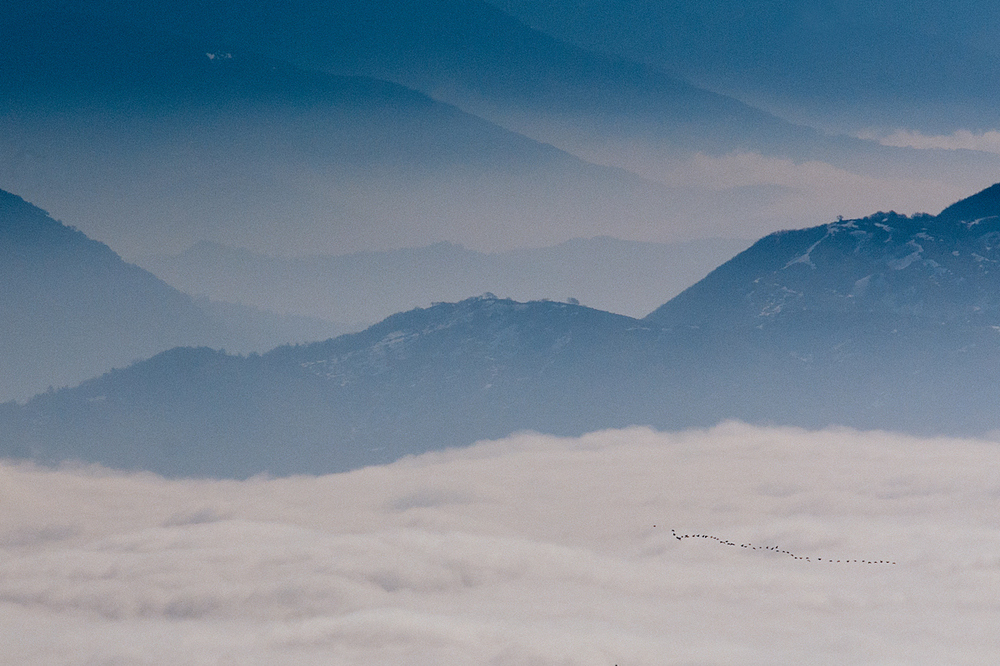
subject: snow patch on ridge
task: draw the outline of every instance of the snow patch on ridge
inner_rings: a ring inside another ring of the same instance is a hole
[[[895,270],[901,270],[906,268],[911,264],[920,259],[924,249],[921,245],[910,239],[907,244],[908,247],[914,248],[914,251],[907,255],[901,258],[890,260],[888,263],[889,267]]]
[[[786,269],[795,264],[800,263],[806,264],[815,270],[816,266],[811,259],[811,252],[824,240],[830,236],[829,230],[823,237],[811,245],[804,254],[788,262],[784,267]]]

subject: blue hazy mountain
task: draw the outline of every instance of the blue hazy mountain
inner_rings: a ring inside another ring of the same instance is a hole
[[[369,235],[343,232],[339,247],[325,247],[327,253],[422,245],[442,239],[485,250],[553,244],[572,237],[602,235],[659,240],[725,235],[744,236],[809,224],[821,210],[858,214],[857,189],[843,186],[849,180],[888,192],[909,211],[938,207],[963,188],[991,183],[1000,171],[1000,156],[981,152],[892,148],[791,123],[666,73],[670,63],[633,60],[582,49],[528,27],[490,5],[472,0],[344,0],[332,3],[301,0],[289,3],[97,0],[85,4],[46,0],[28,6],[87,12],[98,21],[115,20],[187,37],[206,51],[238,54],[257,53],[313,71],[373,77],[398,83],[593,163],[624,169],[671,187],[658,218],[648,211],[656,205],[617,194],[597,197],[595,187],[563,187],[559,176],[537,166],[524,181],[490,174],[474,180],[470,171],[458,185],[436,175],[389,179],[377,165],[362,165],[347,174],[291,179],[288,169],[275,171],[273,161],[250,162],[269,167],[221,183],[228,192],[235,181],[260,180],[264,194],[242,212],[259,227],[292,219],[318,219],[323,211],[339,224],[299,232],[300,237],[334,236],[353,219],[367,227]],[[702,156],[729,156],[766,155],[766,164],[720,163],[695,180],[683,177]],[[63,199],[57,203],[19,185],[18,190],[82,224],[84,210]],[[276,247],[253,246],[264,252],[300,254],[307,243],[292,247],[294,233],[266,239]],[[308,196],[298,208],[277,206],[291,187]],[[222,203],[202,217],[219,217],[244,199],[218,196]],[[207,232],[196,238],[245,246],[250,242]],[[433,148],[424,145],[409,155],[427,151],[424,164],[440,164]],[[822,169],[840,187],[824,188],[813,169]],[[808,37],[816,45],[837,49],[836,40]],[[504,234],[471,233],[482,226],[504,229]],[[239,165],[259,156],[234,150]],[[530,231],[516,224],[523,219],[537,220]],[[221,156],[203,178],[220,172]],[[395,206],[378,195],[392,191]],[[372,111],[370,117],[396,116]],[[209,141],[203,136],[189,147]]]
[[[279,474],[343,470],[525,429],[566,434],[639,423],[668,428],[711,425],[725,419],[815,427],[835,425],[954,435],[978,434],[1000,428],[1000,409],[994,388],[1000,379],[1000,306],[996,238],[1000,237],[1000,186],[995,186],[932,216],[905,217],[890,212],[767,236],[641,321],[563,302],[520,303],[490,295],[397,314],[366,330],[320,343],[281,347],[265,354],[238,357],[207,349],[179,348],[65,390],[39,395],[22,407],[8,405],[0,415],[3,452],[50,462],[70,458],[173,474],[244,476],[263,471]]]
[[[699,132],[698,142],[717,141],[720,147],[754,142],[753,132],[769,143],[797,132],[802,138],[819,136],[804,128],[798,128],[729,98],[707,92],[648,66],[591,53],[533,30],[490,5],[477,0],[341,0],[334,3],[306,0],[284,3],[211,0],[171,0],[167,2],[98,0],[77,8],[78,3],[44,0],[26,6],[29,13],[46,6],[56,13],[85,12],[96,19],[128,23],[190,37],[206,43],[263,54],[308,68],[394,81],[482,113],[492,109],[494,115],[518,109],[557,115],[588,115],[611,128],[617,123],[654,119],[666,129],[686,124],[711,126],[721,136],[711,137]],[[686,141],[690,131],[673,131],[675,141]]]
[[[1000,273],[994,268],[1000,260],[996,240],[1000,235],[1000,186],[995,186],[946,208],[939,216],[921,215],[910,217],[882,212],[857,220],[842,220],[814,228],[772,234],[752,246],[646,317],[644,322],[668,330],[697,331],[708,340],[726,340],[733,368],[719,370],[722,376],[738,375],[753,367],[760,394],[743,399],[748,414],[770,414],[775,421],[815,426],[833,423],[916,432],[973,433],[997,428],[997,403],[989,386],[1000,377]]]
[[[441,301],[458,301],[487,291],[522,301],[547,298],[563,301],[571,297],[592,308],[642,317],[750,244],[744,241],[715,239],[669,244],[636,242],[601,237],[573,240],[548,248],[524,249],[488,254],[444,242],[420,248],[332,256],[272,257],[202,241],[179,254],[138,258],[138,263],[178,289],[222,301],[242,303],[266,310],[298,314],[336,321],[373,323],[395,313]]]
[[[995,3],[979,0],[944,3],[928,0],[905,3],[889,0],[815,3],[804,0],[773,2],[710,0],[695,3],[671,1],[574,0],[540,3],[523,0],[490,0],[494,4],[546,32],[579,45],[642,62],[656,63],[711,88],[754,101],[794,117],[852,129],[907,127],[933,133],[948,133],[957,129],[982,130],[1000,127],[997,91],[990,83],[1000,77],[1000,59],[992,45],[999,38],[1000,10]]]
[[[718,153],[747,150],[802,159],[834,159],[839,163],[873,150],[885,158],[898,153],[786,122],[770,114],[666,73],[680,69],[696,78],[693,63],[723,62],[716,67],[739,79],[748,68],[768,69],[765,44],[784,55],[783,64],[799,63],[794,72],[770,71],[789,87],[804,86],[813,100],[827,101],[837,93],[819,76],[821,68],[803,54],[820,50],[831,57],[845,52],[843,40],[888,44],[891,58],[870,56],[874,49],[853,48],[855,62],[863,62],[874,73],[887,62],[910,65],[935,59],[956,43],[946,34],[917,40],[919,29],[892,32],[893,20],[858,20],[858,33],[850,36],[850,17],[872,18],[878,11],[853,13],[847,8],[831,10],[809,21],[802,3],[774,3],[753,9],[724,0],[701,4],[600,2],[522,3],[512,0],[488,3],[477,0],[342,0],[332,3],[303,0],[283,3],[177,0],[167,2],[96,0],[84,9],[93,15],[129,21],[216,44],[258,52],[308,68],[392,80],[531,135],[557,137],[588,132],[596,139],[630,138],[672,148]],[[895,99],[930,87],[925,72],[917,71],[905,77],[907,88],[891,95],[903,84],[888,74],[866,86],[863,93]],[[986,81],[970,49],[951,51],[948,61],[939,63],[934,87],[945,97],[958,62],[965,58],[969,80]],[[621,43],[626,55],[584,49],[526,25],[493,5],[501,6],[572,41],[591,33],[590,44]],[[628,36],[651,45],[628,51]],[[41,6],[75,6],[63,0],[44,0]],[[667,51],[651,58],[656,45]],[[839,29],[823,32],[830,21]]]
[[[340,332],[334,324],[304,317],[290,318],[247,306],[190,298],[137,266],[125,262],[108,247],[51,218],[44,211],[0,189],[0,400],[25,399],[49,387],[72,385],[116,366],[121,367],[178,345],[205,344],[245,352],[272,348],[279,344],[328,337]]]
[[[618,373],[626,377],[638,358],[625,342],[637,320],[564,303],[540,302],[524,304],[487,297],[398,314],[363,332],[312,345],[279,348],[260,356],[238,357],[204,348],[179,348],[83,384],[75,389],[40,395],[20,409],[7,408],[0,437],[3,453],[53,461],[69,458],[102,461],[116,467],[153,470],[172,475],[248,476],[264,471],[279,474],[343,470],[510,432],[512,425],[567,432],[611,422],[625,425],[630,419],[619,411],[627,394],[609,403],[601,383]],[[557,399],[570,387],[577,396],[593,393],[582,422],[578,400],[561,404]]]
[[[336,76],[298,68],[275,59],[221,46],[222,40],[178,36],[77,13],[8,14],[0,24],[0,155],[0,181],[128,255],[166,249],[180,250],[201,238],[278,253],[324,252],[337,255],[361,247],[406,247],[430,235],[487,247],[567,238],[604,228],[610,218],[627,227],[654,228],[677,193],[623,171],[595,166],[395,84],[370,78]]]
[[[25,398],[48,387],[73,384],[115,366],[122,366],[180,344],[217,344],[224,338],[211,319],[186,296],[140,268],[126,263],[104,244],[88,239],[85,235],[52,219],[43,211],[6,192],[0,191],[0,376],[0,394],[4,399]]]
[[[74,384],[90,376],[180,344],[216,342],[221,338],[208,317],[187,297],[136,266],[127,264],[106,246],[85,237],[82,233],[57,222],[43,212],[12,194],[0,191],[0,356],[0,396],[25,398],[48,387]]]

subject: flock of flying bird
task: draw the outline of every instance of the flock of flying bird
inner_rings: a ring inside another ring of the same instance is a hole
[[[796,560],[800,560],[808,562],[826,562],[831,563],[854,564],[896,565],[896,561],[882,560],[846,559],[818,558],[811,558],[807,556],[799,556],[787,550],[780,549],[776,546],[755,546],[749,543],[739,544],[713,535],[703,534],[686,534],[680,535],[672,528],[672,535],[678,540],[693,538],[699,538],[712,540],[722,545],[750,550],[758,550],[774,552],[789,556]]]

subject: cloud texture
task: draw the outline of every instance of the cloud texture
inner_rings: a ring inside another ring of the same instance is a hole
[[[887,135],[880,135],[876,133],[863,134],[862,138],[874,139],[887,146],[906,147],[921,149],[970,150],[992,153],[1000,153],[1000,131],[992,130],[976,133],[963,129],[959,129],[949,135],[927,135],[918,131],[901,129]]]
[[[95,468],[48,470],[8,463],[0,470],[0,661],[22,664],[441,664],[984,663],[994,654],[1000,560],[998,443],[985,441],[933,440],[843,430],[816,432],[725,424],[712,429],[669,434],[634,428],[567,439],[528,434],[339,475],[244,481],[165,480],[149,475],[123,475]],[[814,558],[896,560],[896,566],[803,562],[778,553],[734,548],[706,539],[673,539],[670,528],[785,549]]]

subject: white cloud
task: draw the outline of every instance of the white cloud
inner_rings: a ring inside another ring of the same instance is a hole
[[[849,218],[860,217],[882,210],[895,210],[900,213],[937,212],[957,200],[969,195],[976,185],[925,177],[860,174],[816,160],[801,162],[786,158],[766,156],[751,152],[737,152],[719,156],[696,153],[688,157],[669,161],[656,156],[645,156],[638,150],[622,166],[646,177],[674,187],[686,188],[693,192],[701,191],[706,199],[731,200],[734,206],[742,204],[744,212],[743,224],[757,232],[763,233],[787,226],[810,226],[831,221],[839,214]]]
[[[1000,551],[995,505],[1000,493],[995,441],[923,440],[893,434],[760,428],[726,423],[710,430],[666,434],[635,428],[566,439],[528,434],[339,475],[244,481],[166,480],[148,475],[121,475],[94,468],[54,471],[9,464],[0,467],[0,635],[0,662],[31,664],[329,664],[602,664],[725,663],[984,663],[992,657]],[[808,563],[773,552],[735,548],[707,539],[675,540],[670,528],[785,549],[814,558],[896,560],[896,567]]]
[[[869,156],[853,167],[842,167],[818,160],[801,161],[743,150],[721,155],[675,153],[638,142],[609,140],[598,145],[582,144],[568,139],[555,145],[594,163],[622,168],[671,188],[672,202],[663,213],[662,222],[654,228],[631,227],[607,230],[610,234],[644,240],[713,236],[758,237],[780,229],[809,227],[833,221],[838,214],[851,219],[890,209],[905,214],[921,212],[934,213],[992,183],[990,174],[972,164],[954,160],[942,162],[938,155],[905,163],[900,156],[880,160]]]
[[[908,147],[920,149],[969,150],[1000,154],[1000,131],[994,130],[977,133],[962,129],[956,131],[949,135],[926,135],[918,131],[902,129],[898,129],[890,134],[871,132],[864,133],[859,138],[875,140],[885,146]]]

